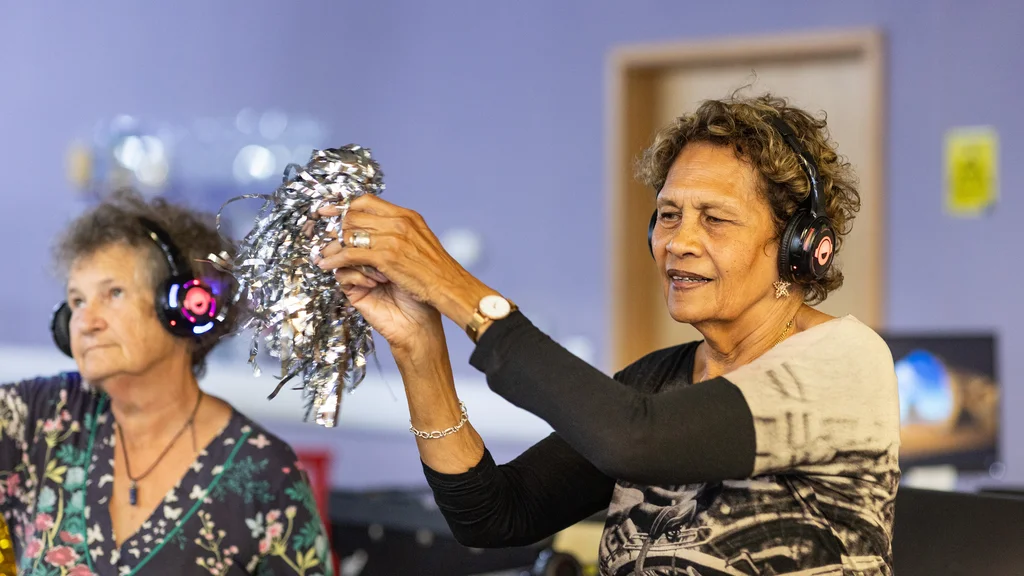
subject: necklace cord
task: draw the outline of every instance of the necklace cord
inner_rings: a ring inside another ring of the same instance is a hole
[[[192,428],[193,446],[195,452],[195,441],[194,420],[204,396],[204,392],[200,389],[197,400],[189,417],[146,472],[137,477],[133,477],[131,473],[130,464],[128,455],[121,426],[114,424],[117,430],[125,461],[126,472],[130,481],[134,483],[147,477],[155,468],[159,464],[186,429]]]
[[[201,505],[205,502],[205,498],[199,498],[188,512],[176,522],[174,527],[146,557],[142,559],[127,576],[133,576],[159,552],[164,546],[169,541],[181,531],[182,527],[195,513]],[[235,457],[239,450],[243,446],[252,432],[248,431],[243,433],[226,460],[220,472],[214,476],[206,490],[207,495],[216,487],[225,471],[231,468]],[[92,453],[96,434],[99,427],[97,421],[106,404],[106,394],[100,396],[98,403],[91,422],[86,459],[91,468]],[[90,571],[94,572],[91,552],[87,548],[85,555],[86,563]]]

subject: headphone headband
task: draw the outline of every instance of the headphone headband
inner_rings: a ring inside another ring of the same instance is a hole
[[[154,221],[144,217],[139,217],[138,220],[147,235],[162,253],[168,265],[170,277],[176,277],[183,274],[191,274],[191,267],[187,261],[172,240],[166,230]]]
[[[791,126],[779,116],[772,115],[768,117],[769,121],[787,144],[797,156],[800,164],[809,181],[810,190],[806,203],[807,208],[812,216],[818,217],[823,215],[821,195],[819,187],[818,168],[813,158],[801,144]]]

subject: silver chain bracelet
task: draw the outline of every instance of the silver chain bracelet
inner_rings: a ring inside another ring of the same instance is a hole
[[[417,430],[412,424],[411,419],[409,431],[418,437],[425,439],[439,439],[457,432],[463,427],[468,420],[468,414],[464,403],[460,400],[461,419],[458,424],[444,430],[428,432]]]

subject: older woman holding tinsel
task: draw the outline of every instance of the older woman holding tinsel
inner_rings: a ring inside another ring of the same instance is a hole
[[[370,195],[354,200],[344,217],[342,239],[325,250],[320,266],[334,271],[346,296],[390,344],[406,386],[412,424],[427,479],[456,537],[467,545],[481,547],[524,545],[541,539],[607,508],[608,512],[599,554],[602,574],[890,574],[894,499],[898,486],[899,410],[893,360],[881,337],[852,316],[832,317],[812,308],[841,286],[844,276],[834,261],[860,204],[853,173],[829,138],[825,122],[772,96],[707,101],[662,130],[639,162],[639,178],[653,189],[658,203],[647,236],[664,291],[667,315],[695,327],[704,338],[653,352],[609,377],[572,355],[531,324],[528,313],[460,267],[417,214]],[[496,465],[473,426],[455,388],[440,316],[445,315],[464,329],[477,346],[469,362],[485,374],[491,390],[549,422],[554,432],[508,464]]]

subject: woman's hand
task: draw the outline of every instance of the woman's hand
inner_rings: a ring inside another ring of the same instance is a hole
[[[440,313],[430,305],[420,301],[396,285],[387,281],[379,272],[365,267],[361,270],[346,268],[334,271],[343,292],[351,303],[374,329],[387,341],[396,355],[411,354],[437,343],[444,345],[444,336]],[[323,250],[326,257],[342,249],[339,242],[334,242]]]
[[[425,310],[413,311],[413,301],[435,308],[461,326],[467,325],[480,299],[495,292],[472,276],[448,254],[420,215],[410,210],[391,204],[373,195],[363,195],[349,205],[341,227],[343,238],[324,250],[324,256],[318,264],[323,269],[336,270],[336,275],[352,299],[371,298],[364,305],[375,320],[364,314],[369,322],[386,338],[385,330],[393,330],[392,335],[397,338],[423,315]],[[320,210],[320,216],[336,216],[343,211],[338,207],[326,207]],[[352,240],[357,235],[368,239],[368,246],[357,247]],[[397,311],[403,311],[406,319],[399,319]],[[382,326],[374,325],[374,320],[381,322]]]

